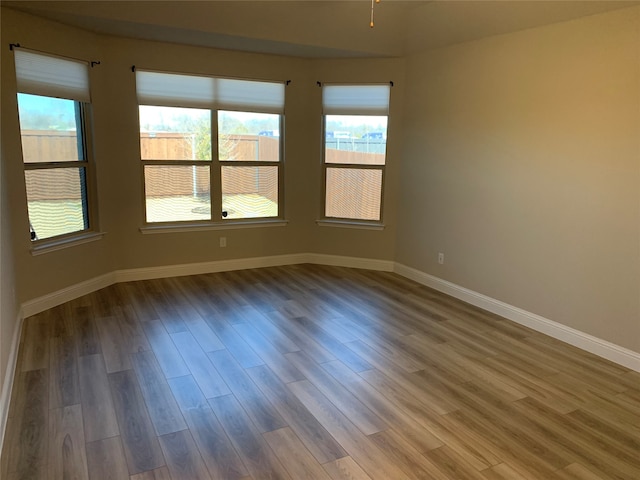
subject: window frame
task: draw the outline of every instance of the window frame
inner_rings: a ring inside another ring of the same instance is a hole
[[[369,117],[374,116],[386,116],[387,120],[387,140],[388,140],[389,120],[390,115],[388,111],[390,100],[387,104],[387,112],[383,115],[364,112],[359,109],[355,109],[354,113],[327,113],[323,105],[322,120],[322,153],[321,157],[322,167],[322,195],[320,209],[320,218],[317,223],[325,226],[330,225],[377,230],[384,228],[384,216],[386,176],[386,169],[388,157],[388,141],[385,140],[385,160],[384,164],[364,164],[342,163],[330,163],[326,161],[327,119],[328,116],[344,115]],[[327,215],[327,171],[331,168],[353,170],[379,170],[381,174],[379,219],[360,219],[348,217],[335,217]],[[373,85],[383,85],[381,84],[321,84],[323,90],[322,95],[324,98],[324,88],[327,86],[334,86],[365,87]],[[389,88],[389,98],[391,90]]]
[[[235,106],[219,105],[215,99],[208,105],[183,105],[179,108],[196,108],[209,111],[211,134],[211,160],[157,160],[143,159],[140,153],[141,165],[143,220],[140,230],[144,233],[158,233],[226,228],[240,228],[256,226],[279,226],[286,225],[284,184],[285,157],[284,138],[285,123],[284,98],[286,94],[286,82],[282,81],[226,77],[179,72],[169,72],[139,69],[143,72],[204,78],[212,80],[237,80],[247,82],[261,82],[284,85],[282,111],[275,112],[255,106],[245,105]],[[173,220],[162,222],[149,222],[147,216],[147,188],[144,169],[146,165],[209,166],[209,190],[211,210],[211,219],[193,220]],[[264,113],[277,114],[279,118],[279,161],[220,160],[218,115],[219,111],[233,111],[247,113]],[[277,168],[278,196],[278,215],[268,217],[223,218],[222,168],[226,166],[235,167],[262,167],[273,166]],[[165,102],[157,101],[153,102],[142,100],[138,96],[138,116],[140,111],[139,107],[146,105],[171,108],[179,106],[171,100]]]
[[[41,162],[25,162],[22,141],[22,127],[19,110],[17,114],[20,131],[20,146],[25,184],[25,199],[27,206],[27,216],[31,248],[31,254],[36,255],[99,239],[103,236],[99,229],[99,217],[95,159],[93,139],[92,116],[92,106],[90,96],[87,101],[72,97],[64,92],[59,94],[39,91],[37,87],[21,88],[19,78],[16,90],[16,105],[19,104],[18,94],[36,95],[45,98],[57,98],[74,102],[78,151],[83,157],[76,160],[60,160]],[[29,200],[26,188],[26,175],[28,171],[41,171],[62,169],[67,168],[84,168],[84,196],[81,200],[83,204],[83,217],[86,210],[85,228],[45,238],[37,238],[37,231],[33,229],[28,206]],[[20,51],[29,54],[67,62],[72,62],[86,66],[87,82],[87,90],[90,90],[90,62],[49,53],[29,50],[20,48]],[[18,74],[17,61],[13,69]]]

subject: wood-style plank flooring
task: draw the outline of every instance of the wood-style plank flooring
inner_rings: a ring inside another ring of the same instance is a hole
[[[640,479],[640,374],[594,356],[392,274],[314,265],[300,265],[117,284],[25,320],[2,460],[2,479],[177,480],[181,479],[446,480],[549,480]]]

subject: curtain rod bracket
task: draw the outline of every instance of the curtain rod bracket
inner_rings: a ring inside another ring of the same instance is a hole
[[[319,81],[316,82],[318,87],[321,87],[322,85],[323,84]]]
[[[10,43],[9,46],[9,47],[12,52],[15,48],[19,48],[22,46],[18,43]]]
[[[291,80],[286,80],[285,85],[288,86],[291,82]]]
[[[392,81],[389,82],[391,87],[395,86],[394,85],[394,82]]]
[[[136,69],[135,65],[134,64],[131,68],[131,71],[135,73]]]
[[[99,65],[102,63],[99,61],[92,61],[91,60],[90,65],[92,68],[97,65]]]

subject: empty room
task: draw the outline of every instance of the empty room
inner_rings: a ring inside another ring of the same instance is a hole
[[[99,480],[302,480],[637,480],[640,476],[640,1],[477,1],[329,0],[293,1],[0,1],[1,40],[0,271],[0,478],[8,480],[72,479]]]

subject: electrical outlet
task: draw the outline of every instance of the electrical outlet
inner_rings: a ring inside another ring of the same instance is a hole
[[[223,248],[227,246],[227,241],[226,237],[220,237],[219,242],[220,247],[222,247]]]
[[[438,262],[440,265],[444,264],[444,253],[440,252],[439,254],[438,252]]]

